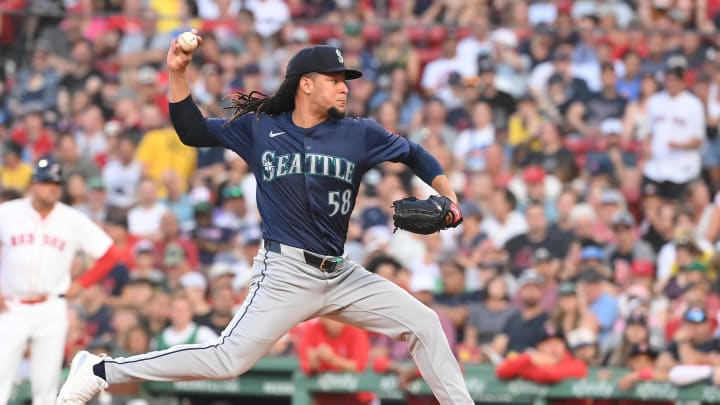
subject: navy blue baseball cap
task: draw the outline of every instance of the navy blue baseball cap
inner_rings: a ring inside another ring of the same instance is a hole
[[[348,69],[344,64],[344,59],[340,50],[336,47],[324,45],[318,45],[304,48],[299,51],[292,57],[288,63],[285,78],[313,72],[322,73],[333,73],[344,72],[346,80],[356,79],[362,76],[362,72],[352,69]]]
[[[31,179],[32,183],[48,183],[61,184],[63,183],[62,170],[59,163],[49,158],[43,158],[37,162],[32,172]]]

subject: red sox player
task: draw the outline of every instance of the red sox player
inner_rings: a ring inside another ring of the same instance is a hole
[[[109,236],[82,213],[60,202],[62,178],[60,164],[43,158],[34,168],[29,198],[17,199],[0,204],[0,242],[2,246],[0,265],[0,405],[7,404],[11,393],[15,373],[29,342],[31,349],[31,386],[34,405],[54,404],[57,393],[68,325],[66,297],[76,296],[81,289],[101,279],[116,263],[119,256]],[[75,282],[71,282],[71,261],[79,249],[98,261]]]

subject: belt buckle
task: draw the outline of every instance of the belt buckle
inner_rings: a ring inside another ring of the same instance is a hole
[[[319,269],[326,272],[333,272],[338,264],[342,262],[342,257],[323,257],[323,258],[319,266]],[[327,263],[327,268],[326,266]]]

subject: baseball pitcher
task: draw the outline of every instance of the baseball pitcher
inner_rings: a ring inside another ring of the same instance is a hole
[[[204,118],[191,97],[184,71],[191,59],[191,52],[184,52],[175,39],[168,53],[170,114],[177,133],[185,144],[198,147],[223,146],[234,151],[249,164],[257,181],[257,203],[263,222],[264,247],[255,259],[249,294],[242,307],[215,343],[207,345],[181,345],[166,350],[125,358],[103,358],[85,352],[77,355],[71,366],[71,373],[58,398],[58,404],[83,404],[110,384],[139,380],[168,381],[202,379],[227,379],[244,373],[282,336],[297,323],[314,317],[323,316],[393,337],[406,339],[419,369],[442,405],[468,405],[473,404],[436,314],[399,287],[348,259],[343,250],[349,221],[363,173],[383,161],[403,162],[442,195],[429,200],[409,200],[396,203],[396,226],[425,233],[457,225],[463,220],[453,191],[437,160],[418,145],[387,131],[370,119],[344,118],[348,92],[346,81],[361,77],[362,73],[345,67],[341,50],[328,46],[315,46],[302,49],[289,60],[284,81],[274,95],[266,97],[255,92],[235,95],[234,114],[230,119]]]

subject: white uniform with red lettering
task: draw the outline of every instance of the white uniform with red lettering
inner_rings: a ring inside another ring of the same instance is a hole
[[[71,264],[76,252],[80,250],[96,259],[104,255],[112,244],[110,237],[82,213],[62,203],[57,203],[47,216],[43,217],[32,207],[30,199],[19,199],[0,204],[0,240],[2,247],[0,266],[0,292],[8,309],[0,314],[0,405],[6,404],[11,394],[15,374],[28,343],[31,345],[31,383],[34,405],[54,404],[60,381],[60,373],[68,326],[66,301],[62,297],[71,284]]]

